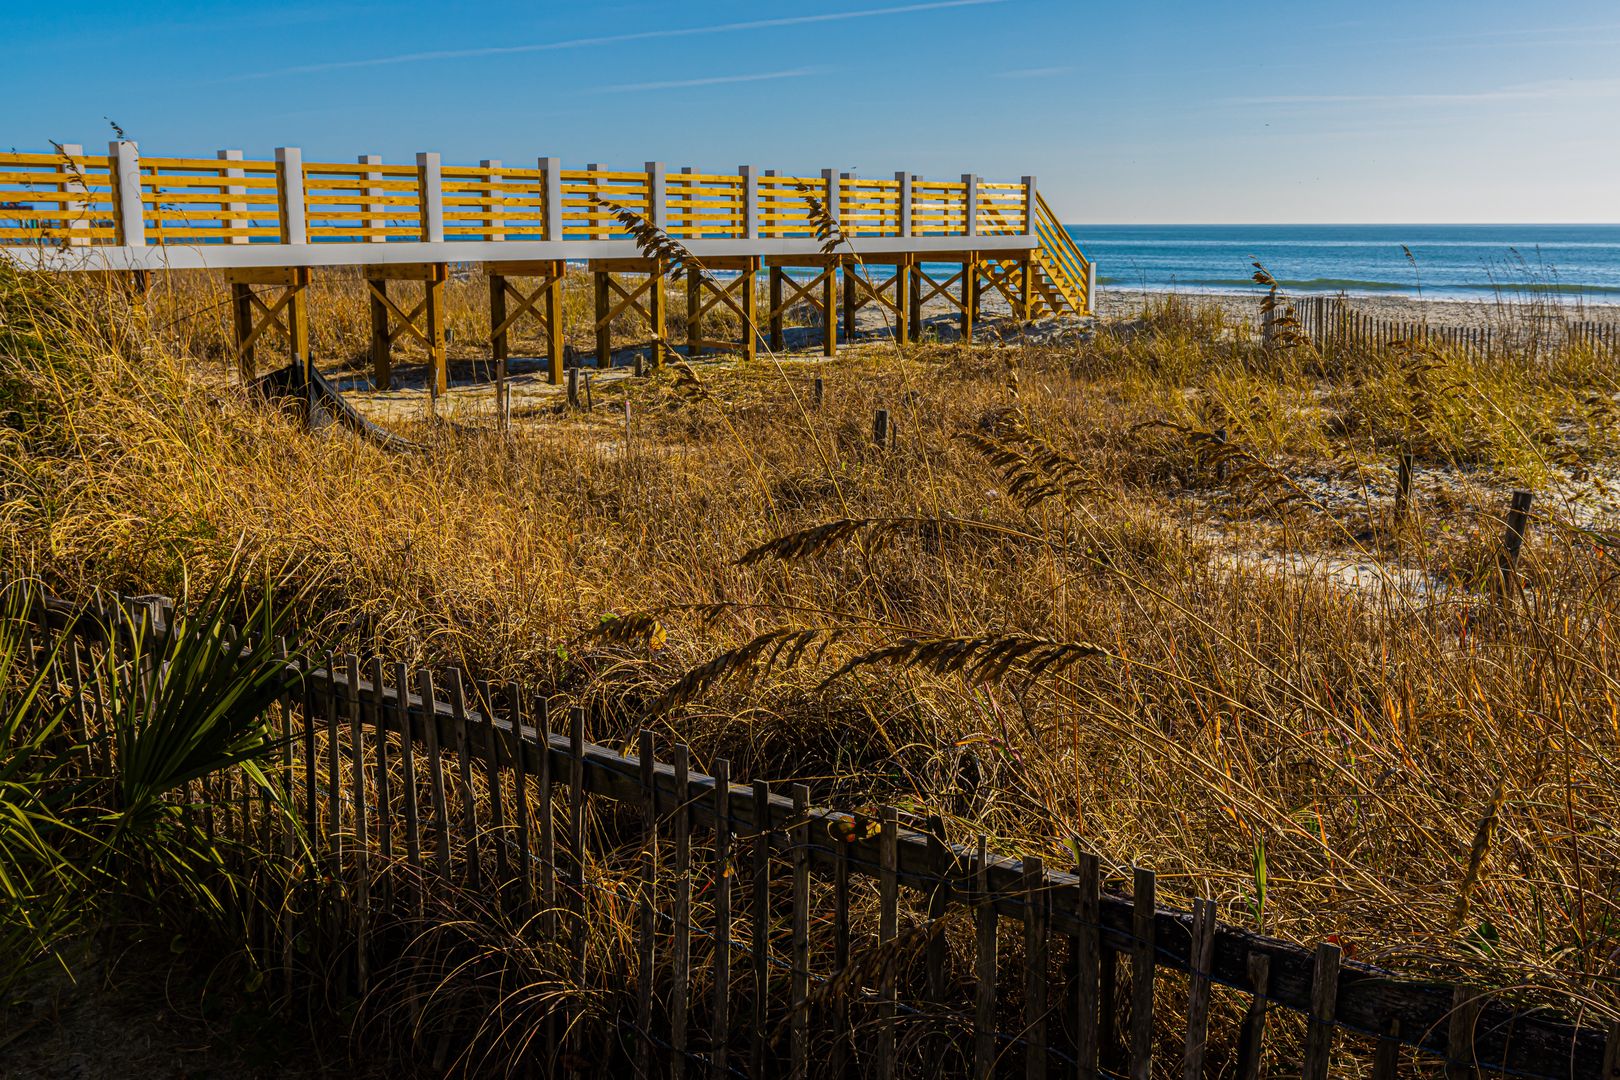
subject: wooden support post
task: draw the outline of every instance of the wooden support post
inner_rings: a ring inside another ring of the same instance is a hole
[[[702,339],[701,327],[702,321],[702,272],[694,268],[687,268],[686,273],[687,331],[687,358],[694,358],[703,354],[701,343]]]
[[[914,342],[915,338],[914,324],[911,319],[910,287],[912,282],[911,271],[911,260],[907,257],[896,262],[892,284],[894,296],[895,340],[902,344]]]
[[[914,341],[918,339],[923,317],[923,284],[924,278],[920,262],[913,260],[908,268],[908,323],[910,330],[910,339]]]
[[[509,344],[506,302],[507,282],[503,276],[492,272],[488,274],[491,332],[490,339],[492,361],[495,367],[497,416],[501,427],[505,428],[509,414],[507,377],[508,373]]]
[[[741,299],[743,311],[742,317],[743,355],[745,362],[754,362],[757,358],[757,349],[760,336],[758,323],[757,302],[757,276],[759,265],[759,257],[753,257],[748,268],[741,271]]]
[[[836,263],[825,268],[822,303],[823,313],[823,352],[826,357],[836,356],[838,315],[837,298],[837,277]]]
[[[563,265],[559,263],[556,274],[551,277],[546,287],[546,327],[548,351],[548,380],[551,385],[557,385],[562,379],[565,351],[564,329],[563,325],[564,305],[563,299],[564,277]]]
[[[447,360],[444,303],[444,289],[448,274],[448,267],[444,264],[434,264],[431,276],[424,284],[428,345],[430,357],[432,393],[436,396],[447,391]]]
[[[233,281],[230,285],[233,320],[234,341],[237,346],[237,363],[240,376],[244,384],[257,377],[252,343],[243,347],[243,343],[249,341],[253,330],[253,310],[251,288],[248,284]]]
[[[779,353],[785,349],[783,298],[783,280],[786,275],[783,269],[773,266],[768,269],[769,309],[769,349]]]
[[[961,290],[961,336],[963,341],[972,344],[976,319],[978,262],[976,257],[970,253],[965,257],[962,265]]]
[[[1019,264],[1019,289],[1020,309],[1015,313],[1020,322],[1027,323],[1033,319],[1033,309],[1036,296],[1033,258],[1026,254]]]
[[[609,276],[607,271],[598,270],[593,272],[596,327],[596,365],[600,368],[610,368],[612,361],[612,335],[610,313]]]
[[[371,356],[373,368],[373,381],[378,390],[391,390],[392,377],[391,366],[391,340],[389,328],[389,311],[386,299],[387,279],[371,280],[368,288],[371,330]]]
[[[647,315],[651,334],[650,362],[652,368],[655,372],[663,367],[667,358],[667,298],[665,290],[665,272],[663,263],[657,263],[651,273],[651,279],[648,284],[649,295]]]
[[[844,339],[846,343],[855,341],[857,315],[860,304],[855,277],[859,266],[858,262],[852,258],[843,259],[841,270],[843,279],[843,305]]]

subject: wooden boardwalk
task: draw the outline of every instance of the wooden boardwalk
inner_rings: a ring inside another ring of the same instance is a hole
[[[735,350],[750,358],[767,332],[778,343],[787,308],[806,302],[820,313],[825,353],[835,353],[840,281],[847,338],[855,310],[870,304],[886,309],[901,341],[914,338],[922,303],[943,298],[960,313],[964,335],[970,338],[986,290],[1004,295],[1017,318],[1090,313],[1096,272],[1040,195],[1033,175],[998,183],[970,175],[936,181],[905,173],[870,179],[826,168],[817,175],[790,175],[744,166],[728,174],[669,169],[654,161],[634,170],[570,169],[551,156],[524,163],[445,164],[437,153],[420,153],[413,164],[389,164],[372,154],[348,163],[310,162],[294,147],[254,161],[233,149],[208,157],[142,157],[133,141],[117,141],[101,156],[65,144],[48,153],[0,153],[0,255],[28,269],[146,274],[220,269],[231,283],[237,355],[247,369],[254,349],[271,335],[307,362],[310,276],[322,268],[361,267],[372,296],[374,381],[389,386],[391,344],[405,336],[419,340],[429,353],[438,391],[446,384],[443,286],[452,264],[481,264],[489,274],[491,355],[498,365],[507,357],[509,331],[523,318],[537,319],[545,330],[552,382],[562,377],[561,311],[567,264],[584,262],[594,281],[598,364],[611,362],[613,321],[628,312],[645,320],[655,368],[667,352],[664,291],[649,284],[677,269],[686,276],[691,349]],[[679,266],[645,251],[623,221],[626,212],[661,231],[702,264]],[[705,340],[700,330],[706,313],[730,309],[751,329],[738,341]],[[388,286],[402,280],[422,283],[422,301],[408,310]],[[762,270],[769,275],[769,300],[762,314],[753,284]]]

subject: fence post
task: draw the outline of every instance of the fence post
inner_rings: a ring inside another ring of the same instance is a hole
[[[840,222],[840,202],[841,196],[840,173],[834,169],[822,169],[822,175],[825,186],[825,194],[826,210],[829,217],[835,224]]]
[[[236,199],[246,195],[246,186],[239,184],[225,185],[224,192],[227,196],[236,197],[224,204],[226,212],[231,216],[222,219],[222,229],[234,232],[240,232],[248,227],[247,219],[236,216],[247,211],[247,204]],[[217,158],[222,161],[239,162],[243,160],[243,150],[224,149],[217,152]],[[227,166],[221,172],[226,179],[242,179],[246,175],[240,166]],[[233,235],[226,238],[226,242],[233,245],[247,244],[249,239],[246,235]]]
[[[750,165],[740,165],[737,171],[742,180],[743,209],[740,233],[743,239],[756,239],[759,234],[758,179],[755,167]]]
[[[444,228],[441,165],[440,153],[434,152],[419,152],[416,156],[418,174],[421,221],[421,238],[424,242],[437,243],[444,241]]]
[[[282,244],[307,244],[306,207],[301,149],[294,147],[278,147],[276,151],[278,199]]]
[[[965,187],[965,226],[964,235],[971,237],[978,235],[979,177],[974,174],[963,174],[961,179]]]
[[[666,169],[664,162],[649,161],[644,164],[648,179],[648,205],[646,218],[649,224],[660,230],[667,229],[667,202]]]
[[[1022,182],[1024,189],[1025,210],[1024,235],[1032,238],[1036,236],[1036,225],[1038,209],[1036,178],[1032,175],[1022,176]]]
[[[383,197],[384,191],[381,185],[383,177],[380,171],[369,171],[364,174],[367,185],[364,190],[367,198],[362,226],[368,233],[386,228],[387,214],[386,204],[375,201]],[[381,166],[382,162],[381,154],[363,154],[357,156],[357,165]],[[376,231],[376,235],[365,236],[364,241],[371,243],[384,243],[389,238],[384,234]]]
[[[490,216],[483,219],[482,223],[487,233],[481,238],[487,241],[500,241],[505,239],[505,230],[500,227],[504,219],[504,211],[498,214],[497,210],[505,194],[498,190],[501,185],[501,173],[502,161],[498,159],[482,159],[480,163],[480,168],[489,170],[487,181],[490,186],[484,194],[484,208]]]
[[[1340,963],[1340,950],[1338,946],[1324,942],[1318,946],[1315,957],[1303,1074],[1303,1080],[1327,1080],[1334,1024]]]
[[[912,174],[908,171],[895,172],[895,178],[899,186],[897,213],[897,236],[908,237],[912,234]]]
[[[989,1080],[994,1075],[996,1055],[997,926],[997,915],[989,888],[988,865],[988,841],[982,834],[978,840],[975,864],[974,890],[976,939],[976,975],[974,1031],[975,1043],[973,1074],[976,1080]]]
[[[560,157],[542,157],[538,159],[538,167],[544,174],[544,185],[543,208],[544,221],[543,238],[547,241],[560,241],[564,239],[562,211],[562,186]]]
[[[1025,1006],[1023,1030],[1026,1043],[1025,1058],[1025,1080],[1044,1080],[1047,1074],[1047,1048],[1048,949],[1047,945],[1048,903],[1043,860],[1037,855],[1022,860],[1024,919],[1025,972]]]
[[[1413,475],[1414,455],[1409,451],[1400,453],[1397,469],[1397,486],[1395,504],[1396,516],[1402,516],[1410,510],[1411,502],[1411,490]]]
[[[1515,581],[1522,548],[1529,526],[1528,515],[1533,496],[1530,491],[1513,491],[1501,548],[1498,559],[1498,585],[1504,593]]]
[[[130,247],[143,247],[147,244],[137,143],[129,140],[117,140],[109,143],[109,155],[113,159],[111,170],[115,178],[117,198],[114,210],[117,236],[120,244]]]

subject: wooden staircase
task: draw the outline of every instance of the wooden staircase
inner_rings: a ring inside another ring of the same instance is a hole
[[[1091,293],[1096,284],[1092,265],[1057,218],[1044,198],[1036,193],[1035,232],[1040,242],[1033,259],[1033,295],[1030,299],[1030,318],[1067,314],[1086,316],[1093,314]]]

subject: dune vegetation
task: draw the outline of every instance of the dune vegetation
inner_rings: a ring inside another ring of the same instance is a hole
[[[171,276],[144,299],[115,282],[39,278],[0,268],[0,557],[7,575],[73,600],[105,591],[172,594],[184,610],[225,581],[247,581],[310,642],[519,681],[566,703],[590,703],[620,746],[646,725],[748,776],[809,783],[817,803],[944,814],[952,833],[1065,863],[1089,849],[1116,875],[1139,863],[1158,871],[1161,904],[1216,898],[1222,920],[1307,943],[1333,935],[1355,959],[1506,986],[1569,1010],[1620,1018],[1620,605],[1611,498],[1620,358],[1576,344],[1537,360],[1410,347],[1322,356],[1306,342],[1261,343],[1246,325],[1173,296],[1149,301],[1137,317],[1048,342],[859,344],[835,360],[762,354],[752,367],[716,356],[597,386],[589,413],[541,396],[502,431],[474,393],[429,414],[377,413],[425,449],[392,455],[334,430],[312,432],[252,399],[221,361],[226,311],[208,281]],[[317,355],[324,368],[362,371],[368,336],[360,282],[335,280],[315,298]],[[1501,563],[1502,521],[1512,489],[1535,490],[1530,536],[1515,568]],[[451,284],[455,357],[480,351],[477,277]],[[1395,460],[1409,451],[1417,472],[1411,499],[1395,506]],[[874,410],[893,417],[892,443],[873,443]],[[569,337],[584,351],[588,315],[571,311]]]

